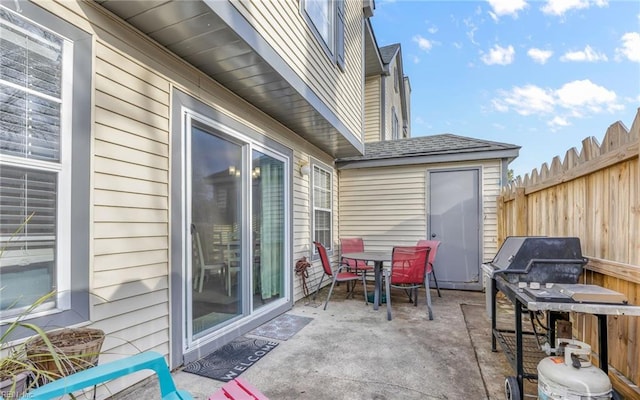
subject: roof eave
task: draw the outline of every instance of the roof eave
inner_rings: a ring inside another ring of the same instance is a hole
[[[414,156],[402,156],[390,158],[383,158],[366,160],[353,160],[343,161],[337,160],[336,165],[339,170],[379,167],[402,166],[420,164],[431,164],[474,161],[480,161],[494,159],[499,159],[507,161],[509,163],[519,156],[519,148],[476,152],[439,154]]]

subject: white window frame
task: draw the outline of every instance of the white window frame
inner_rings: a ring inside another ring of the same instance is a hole
[[[333,205],[333,190],[334,174],[332,169],[318,162],[312,162],[311,169],[311,179],[310,186],[311,192],[310,196],[311,202],[311,232],[312,242],[319,240],[315,235],[316,229],[316,222],[315,211],[318,210],[327,212],[330,214],[329,221],[329,236],[330,240],[329,243],[322,243],[329,252],[333,250],[333,220],[334,216]],[[318,188],[327,192],[328,192],[330,201],[330,208],[316,207],[315,198],[315,188],[316,190],[315,173],[316,169],[328,173],[329,177],[329,183],[328,181],[329,188],[320,187]],[[315,246],[311,246],[314,255],[318,254]]]
[[[3,264],[10,265],[14,262],[26,263],[55,260],[54,277],[55,296],[32,314],[31,323],[46,325],[40,322],[55,315],[57,327],[80,323],[89,319],[89,267],[89,176],[90,139],[87,135],[91,128],[91,46],[91,36],[65,21],[28,2],[0,6],[3,13],[39,27],[62,40],[62,63],[60,97],[55,98],[9,82],[3,84],[52,100],[60,104],[59,161],[50,161],[5,154],[0,155],[0,170],[3,165],[56,174],[56,226],[54,255],[49,251],[37,250],[25,251],[7,258]],[[14,314],[9,312],[4,315],[0,314],[1,320],[10,320]],[[33,37],[34,33],[24,32]],[[13,25],[2,20],[3,24]]]

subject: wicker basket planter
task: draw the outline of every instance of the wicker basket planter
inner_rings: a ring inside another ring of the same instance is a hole
[[[41,336],[27,344],[27,358],[35,365],[38,370],[45,371],[50,380],[54,380],[88,368],[97,365],[99,356],[105,336],[103,330],[88,328],[69,328],[46,333],[50,341],[55,352],[53,354]]]
[[[27,380],[29,377],[29,372],[24,370],[23,372],[19,372],[5,378],[0,377],[0,395],[6,399],[17,399],[21,397],[26,392],[27,388]]]

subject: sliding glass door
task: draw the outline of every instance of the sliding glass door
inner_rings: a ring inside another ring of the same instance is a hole
[[[193,123],[191,131],[191,219],[189,227],[192,251],[191,255],[192,311],[192,327],[194,337],[217,325],[242,314],[242,272],[242,194],[242,176],[243,146]]]
[[[244,319],[250,319],[255,311],[286,297],[285,289],[286,219],[286,174],[287,158],[270,149],[243,136],[195,119],[190,119],[186,182],[187,194],[187,231],[190,253],[187,258],[186,303],[187,342],[190,343]]]

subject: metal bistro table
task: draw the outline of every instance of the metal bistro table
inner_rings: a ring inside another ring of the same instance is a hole
[[[598,323],[599,366],[606,374],[608,371],[607,326],[607,315],[618,316],[624,315],[633,316],[640,316],[640,306],[593,302],[586,303],[572,302],[539,301],[517,286],[508,282],[500,277],[492,277],[491,282],[492,332],[492,351],[496,351],[499,342],[516,373],[516,377],[507,377],[505,385],[509,384],[511,393],[517,392],[518,398],[523,399],[523,385],[524,379],[537,379],[537,362],[548,355],[538,347],[538,340],[535,333],[524,332],[522,326],[522,314],[527,311],[543,311],[548,313],[550,327],[552,327],[559,313],[575,312],[596,315]],[[498,292],[502,292],[513,304],[515,309],[515,330],[499,329],[496,323],[497,317],[496,296]],[[552,347],[555,341],[555,331],[549,328],[548,337],[539,339],[548,339]]]
[[[381,286],[381,279],[383,263],[391,261],[391,252],[379,251],[367,251],[363,252],[359,252],[343,253],[340,257],[355,260],[361,260],[367,262],[369,261],[374,262],[375,285],[373,306],[374,310],[378,310],[380,302]]]

